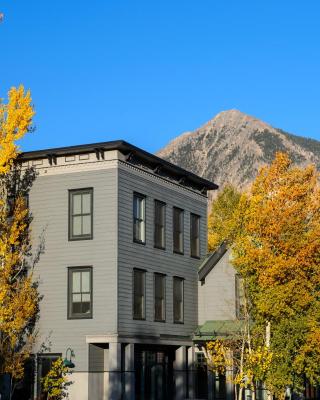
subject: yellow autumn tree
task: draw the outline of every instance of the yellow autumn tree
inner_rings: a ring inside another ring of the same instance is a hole
[[[241,229],[236,236],[232,246],[233,254],[233,265],[245,280],[248,288],[254,325],[255,337],[260,338],[260,345],[267,344],[274,355],[265,380],[268,389],[278,397],[283,399],[288,386],[294,393],[302,392],[305,377],[314,385],[320,382],[320,363],[319,343],[320,308],[320,194],[317,171],[314,166],[300,167],[294,166],[287,154],[278,153],[271,165],[261,169],[248,194],[242,196],[239,205],[241,220]]]
[[[23,170],[16,161],[19,153],[19,148],[16,142],[32,129],[32,119],[34,112],[31,102],[30,92],[25,92],[24,87],[20,86],[9,91],[7,103],[1,101],[0,108],[0,374],[9,374],[13,382],[22,378],[24,374],[24,364],[30,353],[34,339],[34,327],[38,312],[39,295],[37,289],[37,283],[33,282],[32,269],[32,263],[29,226],[31,221],[31,217],[27,205],[27,196],[34,177],[33,171],[27,169]]]
[[[22,85],[18,88],[12,87],[8,94],[8,103],[0,102],[0,174],[8,173],[12,167],[19,153],[19,149],[16,141],[22,138],[27,132],[31,130],[32,123],[32,119],[34,115],[34,111],[31,102],[31,95],[29,91],[25,92],[24,88]]]
[[[208,247],[209,251],[215,251],[222,242],[232,243],[233,239],[233,235],[237,230],[237,223],[239,220],[236,216],[241,195],[241,194],[236,188],[229,184],[227,184],[212,203],[211,210],[208,220]]]
[[[69,378],[71,372],[69,368],[65,366],[62,358],[60,357],[53,363],[51,368],[47,375],[42,379],[43,389],[47,395],[47,400],[61,400],[68,397],[68,388],[73,382]]]
[[[227,226],[221,230],[222,216],[215,217],[211,222],[211,227],[214,237],[218,237],[218,243],[225,240],[232,249],[232,263],[245,284],[249,318],[252,322],[252,326],[247,324],[247,330],[250,334],[245,341],[241,341],[243,358],[242,379],[240,373],[238,383],[251,381],[253,390],[258,382],[263,377],[264,385],[269,391],[269,398],[273,394],[282,399],[289,388],[291,392],[302,393],[306,378],[313,386],[320,383],[320,201],[319,176],[314,166],[295,167],[287,154],[278,153],[270,166],[263,167],[247,193],[243,193],[237,202],[225,201],[218,208],[225,216]],[[230,205],[235,209],[227,209]]]
[[[263,381],[266,377],[273,356],[272,352],[263,342],[253,329],[252,322],[252,309],[250,299],[250,293],[244,276],[243,275],[241,280],[242,290],[242,295],[241,314],[240,319],[237,324],[237,331],[227,338],[211,341],[207,343],[203,350],[207,360],[208,367],[212,372],[220,374],[232,370],[232,374],[227,374],[227,378],[235,385],[235,399],[242,399],[243,395],[245,389],[250,389],[253,400],[256,398],[257,383]],[[243,214],[245,210],[244,203],[246,197],[230,184],[225,186],[212,204],[208,222],[208,246],[210,251],[214,251],[223,243],[227,245],[232,250],[236,239],[244,234],[243,225]]]

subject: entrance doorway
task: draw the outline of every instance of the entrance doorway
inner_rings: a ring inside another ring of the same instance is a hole
[[[169,400],[173,399],[173,368],[174,350],[162,347],[146,346],[141,346],[137,345],[135,351],[135,384],[136,400]]]

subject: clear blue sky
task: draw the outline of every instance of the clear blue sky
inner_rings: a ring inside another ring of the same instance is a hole
[[[124,139],[153,152],[184,131],[198,127],[222,110],[236,108],[290,132],[320,139],[319,95],[320,89],[320,2],[316,0],[302,1],[290,0],[239,0],[235,1],[197,0],[146,1],[122,0],[56,0],[51,2],[36,0],[5,0],[0,2],[0,11],[6,14],[0,28],[1,53],[0,72],[0,96],[4,98],[10,86],[22,83],[31,90],[37,113],[35,121],[37,131],[23,141],[23,150],[120,139]]]

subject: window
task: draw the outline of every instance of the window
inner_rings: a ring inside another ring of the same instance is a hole
[[[177,323],[183,323],[184,315],[184,300],[183,302],[184,294],[184,282],[183,278],[178,277],[174,277],[173,280],[173,308],[174,322]]]
[[[162,201],[155,200],[154,205],[154,245],[156,248],[165,249],[165,223],[166,207],[165,203],[161,202]]]
[[[236,304],[236,316],[239,320],[244,318],[245,304],[244,282],[242,277],[238,274],[236,274],[235,277],[235,284]]]
[[[155,321],[165,321],[165,275],[157,273],[155,273],[154,276],[154,317]]]
[[[70,319],[77,318],[92,318],[92,267],[70,267],[68,271],[69,302],[68,307],[68,316]]]
[[[134,269],[133,272],[133,318],[136,319],[145,319],[145,274],[146,274],[144,270]]]
[[[133,204],[133,240],[138,243],[145,244],[145,203],[146,199],[144,195],[134,193]]]
[[[173,251],[176,253],[183,254],[184,250],[184,240],[183,233],[184,225],[183,220],[184,216],[184,212],[181,208],[174,207],[173,210]]]
[[[199,258],[200,256],[200,217],[197,215],[191,213],[190,216],[190,251],[191,257]]]
[[[69,190],[69,240],[92,239],[93,235],[92,233],[93,217],[93,188],[85,189]]]

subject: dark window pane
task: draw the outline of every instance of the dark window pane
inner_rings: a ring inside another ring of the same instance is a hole
[[[143,319],[145,315],[144,314],[144,307],[145,285],[145,272],[140,270],[134,270],[133,292],[133,317],[137,319]]]
[[[173,248],[174,252],[181,253],[183,253],[183,210],[177,208],[173,208]]]
[[[87,295],[83,295],[82,302],[82,310],[81,310],[83,314],[86,314],[90,313],[90,296],[89,294]],[[86,297],[88,298],[85,298]]]
[[[181,278],[174,277],[173,284],[173,296],[174,318],[174,322],[183,322],[183,279]]]
[[[154,234],[155,246],[161,248],[165,248],[165,204],[156,200],[155,199],[155,203],[154,230]]]
[[[155,316],[155,320],[162,321],[164,321],[165,317],[165,276],[160,274],[155,274],[154,281],[154,301],[155,311],[154,309]]]
[[[191,252],[191,256],[196,257],[200,257],[200,218],[198,215],[192,214],[190,216],[190,238]]]
[[[82,309],[81,302],[73,302],[72,305],[72,313],[75,314],[80,314],[82,313]]]

